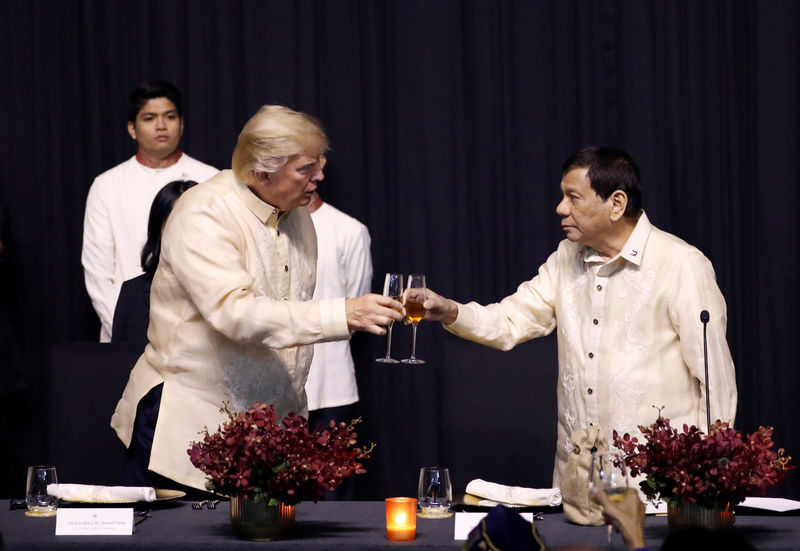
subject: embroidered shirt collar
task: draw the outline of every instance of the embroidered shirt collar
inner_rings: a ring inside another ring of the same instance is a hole
[[[651,230],[651,223],[643,210],[634,229],[621,250],[615,257],[608,261],[609,264],[615,262],[619,257],[637,266],[641,265],[641,260],[644,249]],[[585,247],[583,251],[584,262],[591,263],[599,262],[604,263],[602,257],[593,249],[589,247]]]
[[[265,202],[255,195],[250,188],[236,179],[235,182],[235,190],[249,210],[263,223],[271,226],[276,227],[279,220],[289,213],[279,211],[279,209]]]

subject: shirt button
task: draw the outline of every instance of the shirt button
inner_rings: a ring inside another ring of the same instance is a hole
[[[279,237],[281,233],[280,230],[277,230],[277,234]]]
[[[595,325],[598,325],[599,321],[597,319],[593,319],[592,323]]]
[[[598,284],[596,287],[597,291],[602,291],[602,285]]]
[[[588,388],[590,389],[587,389],[587,393],[590,395],[594,394],[593,393],[593,389],[592,388]]]
[[[588,355],[588,356],[591,360],[594,356],[592,352],[589,352]]]
[[[286,265],[284,266],[285,272],[288,272],[289,268],[288,265]]]

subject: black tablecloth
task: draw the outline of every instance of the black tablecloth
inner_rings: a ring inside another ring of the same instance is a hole
[[[262,548],[271,550],[342,549],[383,549],[405,547],[424,549],[459,549],[461,542],[453,541],[454,519],[433,520],[418,519],[416,540],[408,542],[393,542],[386,540],[384,502],[338,502],[302,503],[297,508],[295,528],[289,538],[280,542],[254,543],[238,540],[233,533],[229,518],[230,507],[227,502],[221,503],[216,510],[193,510],[189,502],[179,501],[153,510],[150,518],[138,525],[133,536],[55,536],[55,518],[42,519],[26,517],[23,510],[0,510],[0,527],[3,550],[121,549],[178,550]],[[760,550],[795,550],[800,548],[800,523],[796,516],[745,516],[737,513],[735,529]],[[589,544],[605,548],[606,531],[604,527],[584,527],[568,523],[562,513],[546,514],[544,520],[537,521],[537,527],[551,548],[572,544]],[[667,533],[666,517],[647,517],[645,536],[652,550],[657,549]],[[623,548],[620,536],[615,534],[617,548]]]

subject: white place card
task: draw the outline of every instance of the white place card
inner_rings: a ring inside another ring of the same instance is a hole
[[[740,504],[741,506],[768,510],[778,512],[785,512],[800,509],[800,501],[782,498],[756,497],[748,497]]]
[[[131,535],[133,531],[133,508],[59,508],[57,512],[56,527],[55,535]]]
[[[472,529],[479,524],[482,519],[489,513],[487,512],[456,512],[455,517],[454,540],[466,540]],[[519,514],[529,522],[533,522],[533,512],[524,512]]]
[[[743,502],[738,504],[738,506],[761,509],[777,512],[783,512],[792,511],[800,509],[800,501],[782,498],[756,497],[748,497]],[[646,514],[667,515],[667,506],[665,502],[661,501],[654,503],[648,501],[646,504]]]

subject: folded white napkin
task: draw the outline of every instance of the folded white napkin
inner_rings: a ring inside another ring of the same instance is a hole
[[[466,488],[466,493],[485,498],[500,503],[514,505],[545,506],[559,506],[562,502],[562,496],[559,488],[537,489],[503,485],[485,481],[480,478],[470,481]]]
[[[107,486],[76,484],[49,484],[47,488],[48,494],[70,501],[96,503],[110,503],[144,501],[150,502],[156,500],[156,491],[150,487]]]

